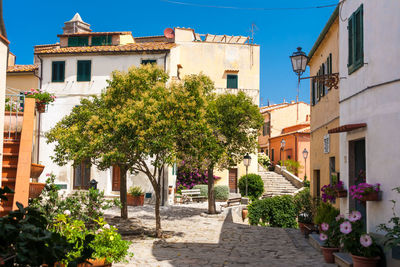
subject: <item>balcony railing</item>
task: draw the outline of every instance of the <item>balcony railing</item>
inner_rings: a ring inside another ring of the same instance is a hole
[[[18,134],[21,132],[22,128],[23,112],[24,108],[25,96],[23,95],[16,95],[6,94],[5,107],[5,114],[4,137],[4,141],[10,141],[18,139]]]

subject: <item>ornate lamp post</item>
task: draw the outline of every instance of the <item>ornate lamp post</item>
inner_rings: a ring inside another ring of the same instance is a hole
[[[309,153],[306,148],[304,148],[303,152],[302,152],[305,163],[305,176],[306,178],[306,161]],[[307,179],[303,179],[305,180]]]
[[[282,152],[284,157],[284,150],[286,142],[285,139],[282,139],[281,142],[281,153],[280,157],[282,166],[281,165],[282,169],[284,165],[284,158],[282,161]]]
[[[251,162],[251,158],[249,154],[248,153],[244,156],[243,163],[246,168],[246,198],[248,195],[248,176],[247,178],[248,172],[248,167],[250,166]]]

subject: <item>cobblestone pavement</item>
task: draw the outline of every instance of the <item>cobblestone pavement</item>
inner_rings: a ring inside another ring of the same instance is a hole
[[[128,264],[112,264],[116,267],[125,266],[272,266],[335,266],[324,263],[322,255],[312,247],[297,229],[287,229],[252,226],[242,223],[239,217],[239,208],[228,209],[223,213],[217,216],[208,216],[202,213],[206,212],[207,203],[179,205],[162,208],[161,212],[162,218],[162,227],[165,234],[164,238],[160,239],[149,237],[155,225],[153,206],[135,207],[129,207],[129,221],[122,223],[112,217],[119,214],[119,210],[113,210],[106,215],[111,224],[116,224],[126,237],[134,242],[129,249],[135,254]]]

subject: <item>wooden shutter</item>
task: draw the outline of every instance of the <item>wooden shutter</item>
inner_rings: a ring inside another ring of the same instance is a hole
[[[92,41],[91,45],[94,46],[111,45],[112,43],[112,36],[106,35],[104,36],[94,36],[92,37]]]
[[[52,82],[64,82],[65,76],[65,62],[63,61],[55,61],[53,62],[52,63]]]
[[[227,88],[236,89],[238,88],[238,75],[228,74],[227,77]]]
[[[91,79],[91,61],[89,60],[86,60],[82,61],[78,61],[77,70],[77,81],[90,81]]]
[[[112,170],[112,191],[120,191],[120,169],[117,165],[113,165]]]
[[[348,23],[348,67],[352,66],[353,64],[353,57],[354,51],[353,44],[354,36],[354,32],[353,21],[354,23],[353,15],[349,18]]]
[[[354,60],[356,64],[360,64],[362,60],[363,56],[363,7],[361,4],[361,7],[356,11],[354,19],[355,29],[354,28],[355,37],[354,35],[355,41],[355,53]]]

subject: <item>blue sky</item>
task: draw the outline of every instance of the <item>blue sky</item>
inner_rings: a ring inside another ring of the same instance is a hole
[[[17,55],[17,64],[33,64],[33,45],[54,43],[58,41],[57,34],[62,33],[63,23],[71,19],[76,12],[80,13],[84,21],[92,25],[93,31],[132,31],[134,36],[161,35],[166,27],[187,27],[194,28],[196,32],[203,33],[235,35],[250,35],[251,24],[255,23],[257,27],[255,34],[255,43],[261,45],[261,53],[260,86],[261,102],[266,106],[268,98],[271,103],[281,103],[285,97],[286,101],[296,99],[297,79],[291,68],[289,57],[295,50],[297,46],[301,46],[305,52],[309,52],[335,7],[299,10],[247,10],[190,6],[173,4],[159,0],[121,0],[107,1],[103,0],[33,1],[15,1],[5,0],[3,4],[4,17],[11,51]],[[279,1],[245,0],[173,0],[183,2],[204,5],[230,6],[246,8],[281,8],[304,7],[336,4],[338,0],[283,0]],[[302,81],[300,92],[300,100],[309,102],[309,81]]]

